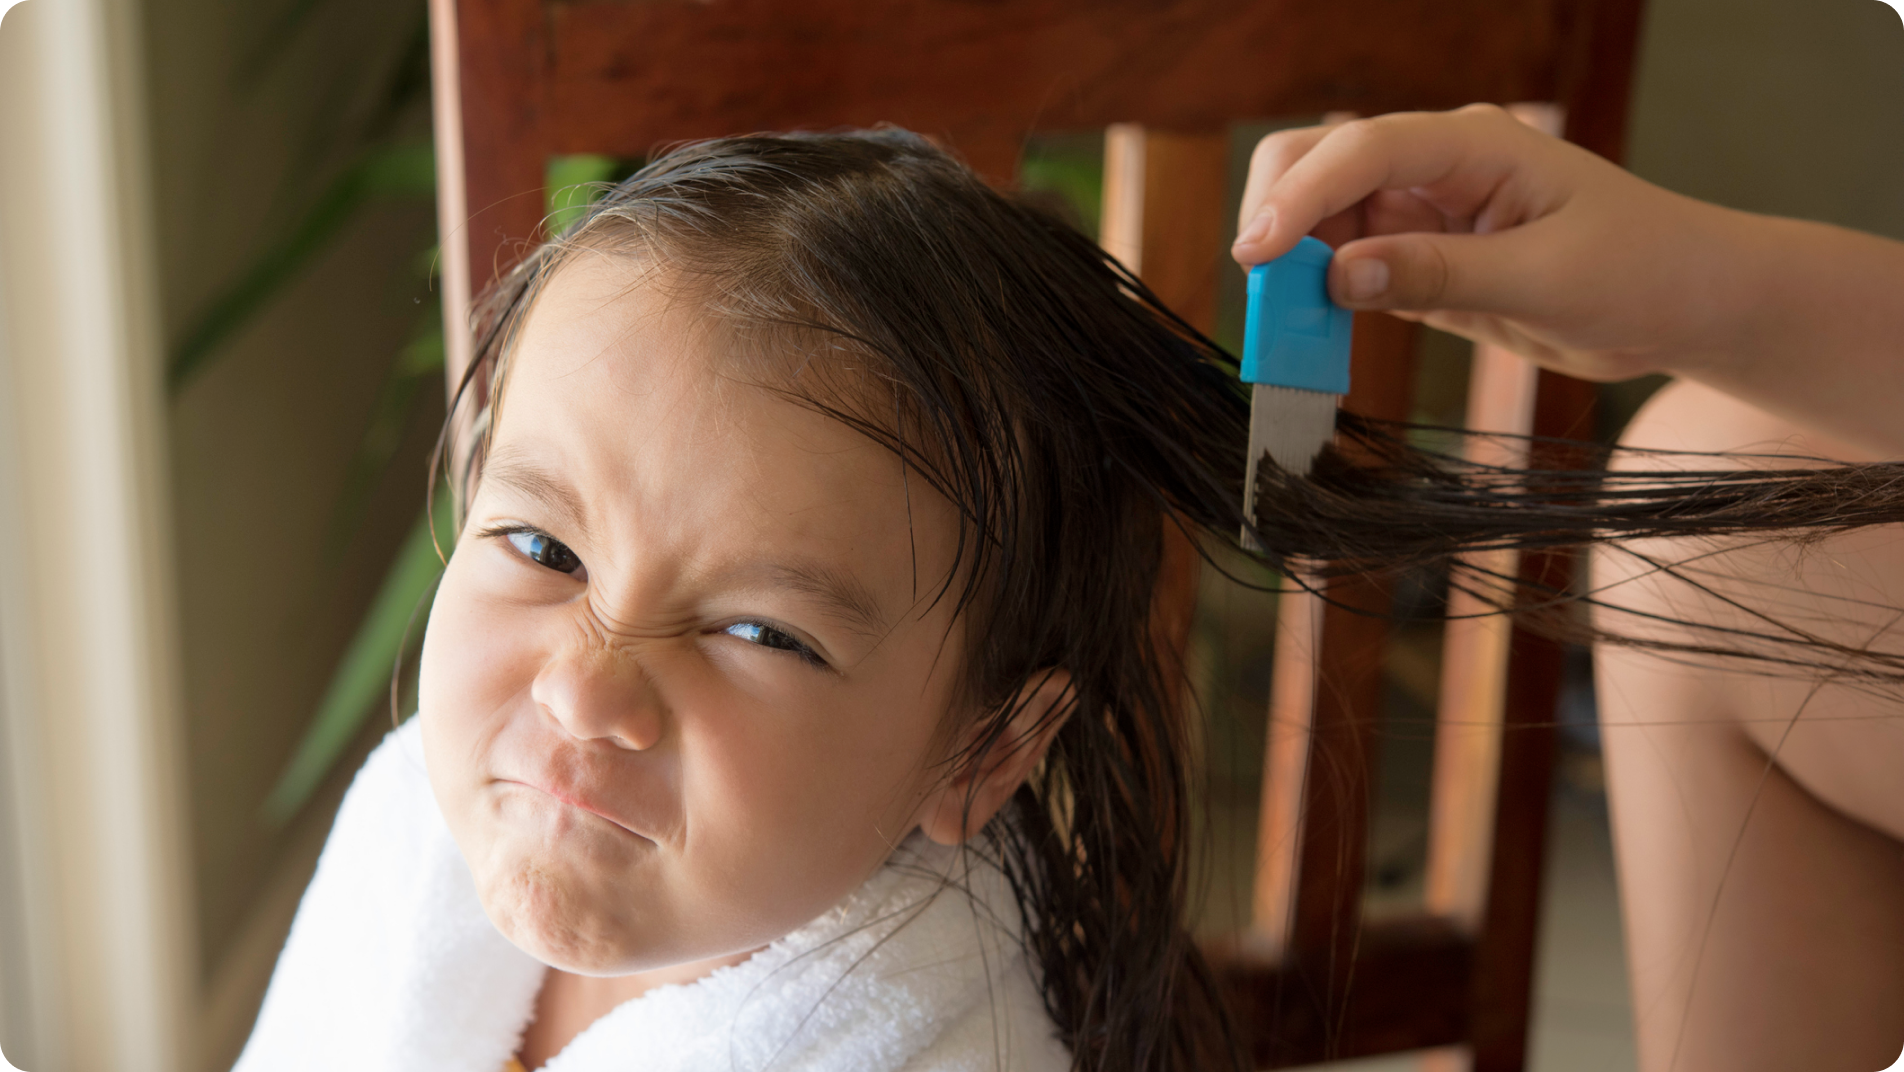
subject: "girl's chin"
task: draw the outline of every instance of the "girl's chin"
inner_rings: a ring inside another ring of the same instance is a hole
[[[486,884],[481,898],[486,914],[502,935],[528,955],[545,964],[575,974],[595,976],[629,974],[643,970],[645,962],[654,958],[642,956],[644,944],[623,921],[595,908],[592,898],[576,897],[572,888],[547,872],[534,867]]]

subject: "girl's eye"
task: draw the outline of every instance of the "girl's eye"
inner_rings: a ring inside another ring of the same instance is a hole
[[[524,530],[508,532],[505,537],[517,551],[536,564],[566,574],[574,574],[582,565],[578,556],[565,545],[543,533]]]
[[[797,655],[810,664],[825,666],[824,661],[808,646],[785,631],[760,622],[739,622],[724,628],[722,632],[770,649],[786,651]]]

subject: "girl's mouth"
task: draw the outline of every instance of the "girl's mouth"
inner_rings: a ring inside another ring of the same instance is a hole
[[[557,788],[553,785],[512,778],[497,779],[503,784],[519,786],[536,792],[567,806],[596,816],[637,837],[650,842],[655,840],[643,833],[624,819],[612,813],[606,805],[592,799],[591,795]]]

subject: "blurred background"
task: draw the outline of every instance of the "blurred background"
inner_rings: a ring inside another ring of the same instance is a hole
[[[24,1069],[225,1069],[237,1055],[341,794],[361,758],[392,725],[392,666],[435,573],[423,523],[427,457],[444,413],[427,17],[423,0],[26,0],[0,24],[0,531],[9,535],[0,585],[0,1050]],[[1649,0],[1646,11],[1627,162],[1639,175],[1693,197],[1904,237],[1904,25],[1878,0]],[[1632,1068],[1631,1030],[1585,653],[1569,671],[1531,1064],[1539,1072]],[[1211,810],[1202,928],[1228,929],[1244,910],[1263,750],[1273,599],[1210,580],[1192,648],[1205,714]],[[1408,605],[1423,625],[1400,630],[1385,663],[1390,693],[1367,891],[1371,911],[1419,890],[1429,744],[1415,723],[1434,701],[1436,578],[1422,578]],[[1040,137],[1027,147],[1021,177],[1095,227],[1102,190],[1102,130]],[[1433,334],[1424,340],[1417,418],[1458,424],[1466,388],[1465,344]],[[546,206],[559,214],[587,197],[578,183],[620,176],[634,161],[567,156],[551,161]],[[1232,130],[1232,198],[1256,137],[1315,116],[1261,116]],[[1610,436],[1655,383],[1608,388],[1601,434]],[[1231,344],[1240,324],[1240,275],[1229,273],[1218,321]]]

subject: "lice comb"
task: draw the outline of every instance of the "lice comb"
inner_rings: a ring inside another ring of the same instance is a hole
[[[1349,388],[1352,312],[1332,303],[1327,292],[1327,271],[1334,252],[1318,239],[1303,237],[1291,252],[1249,270],[1245,332],[1240,369],[1242,381],[1252,385],[1251,415],[1244,495],[1245,517],[1253,521],[1258,464],[1266,453],[1278,466],[1298,476],[1307,474],[1317,454],[1333,439],[1337,406]]]

